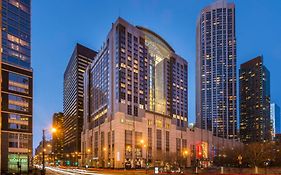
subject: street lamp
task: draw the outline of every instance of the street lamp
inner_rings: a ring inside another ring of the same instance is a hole
[[[86,158],[86,168],[88,168],[89,160],[88,154],[89,156],[91,152],[91,150],[92,149],[88,148],[85,156]]]
[[[42,132],[43,135],[42,136],[43,143],[42,144],[43,149],[42,158],[43,158],[42,163],[42,172],[43,170],[42,174],[45,175],[45,153],[46,149],[45,148],[45,140],[46,138],[45,133],[47,130],[48,129],[43,129]],[[52,128],[50,129],[51,133],[55,133],[56,131],[56,129],[54,128]]]
[[[187,167],[186,166],[188,159],[187,161],[188,157],[188,150],[185,150],[183,153],[183,155],[186,159],[185,166],[183,167]]]
[[[148,150],[147,146],[144,141],[143,139],[141,140],[140,141],[140,142],[142,146],[145,150],[146,158],[145,163],[146,175],[148,172],[148,168],[147,170],[148,166]]]

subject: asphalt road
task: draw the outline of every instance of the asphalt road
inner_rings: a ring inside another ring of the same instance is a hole
[[[65,169],[54,167],[46,167],[46,174],[51,175],[51,174],[54,175],[103,175],[95,171],[89,171],[78,169]]]

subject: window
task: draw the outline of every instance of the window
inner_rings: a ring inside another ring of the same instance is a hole
[[[138,116],[138,107],[136,106],[134,106],[134,116]]]
[[[157,128],[157,133],[156,138],[157,136],[156,141],[157,143],[156,144],[157,150],[161,150],[162,148],[162,131],[158,129]]]
[[[170,147],[169,136],[169,131],[166,131],[166,152],[169,152],[170,148],[169,150]]]
[[[152,120],[148,119],[148,126],[152,126],[152,122],[153,124]]]
[[[9,90],[15,91],[27,94],[29,93],[29,78],[15,73],[9,72]]]
[[[143,139],[142,136],[142,132],[135,132],[135,145],[136,157],[141,157],[142,155],[142,149],[141,140]]]
[[[132,115],[132,105],[128,105],[127,107],[127,111],[128,115]]]
[[[21,124],[11,123],[9,125],[10,130],[11,129],[15,129],[28,130],[28,125]]]
[[[132,154],[132,131],[128,130],[125,130],[125,147],[126,151],[125,153],[126,157],[130,157]]]
[[[9,104],[8,108],[14,110],[22,111],[27,112],[29,112],[29,100],[26,98],[22,97],[9,94],[8,98],[9,98],[8,102]]]
[[[181,144],[181,139],[180,138],[176,138],[176,151],[179,155],[180,154]]]
[[[98,155],[98,132],[96,131],[94,135],[95,136],[94,139],[94,156],[97,157]]]
[[[158,128],[162,128],[162,120],[158,119],[156,121],[156,127]]]
[[[151,158],[152,158],[152,128],[148,128],[148,157]]]
[[[170,129],[170,123],[166,123],[165,126],[166,129]]]

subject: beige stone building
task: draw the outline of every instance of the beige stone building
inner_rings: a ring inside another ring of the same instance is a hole
[[[177,163],[189,167],[197,160],[201,160],[201,164],[206,164],[213,160],[213,158],[217,151],[224,148],[230,148],[242,145],[237,141],[213,136],[211,131],[204,130],[197,128],[192,129],[188,128],[178,130],[169,117],[159,114],[151,112],[146,112],[144,117],[139,120],[134,120],[134,118],[127,116],[123,113],[119,112],[113,116],[112,120],[106,120],[105,123],[98,127],[86,131],[82,135],[82,164],[92,166],[104,167],[124,168],[125,165],[133,167],[145,167],[145,162],[148,162],[151,166],[158,165],[164,165],[165,162],[172,163]]]

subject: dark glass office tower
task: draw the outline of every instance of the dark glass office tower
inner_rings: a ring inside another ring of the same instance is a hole
[[[55,131],[52,135],[52,151],[54,154],[54,160],[57,166],[58,165],[62,165],[63,153],[63,123],[64,117],[63,113],[59,112],[60,113],[54,113],[53,118],[53,122],[52,127],[56,129],[56,133]]]
[[[196,123],[197,127],[212,131],[214,135],[225,138],[234,139],[237,137],[237,117],[236,100],[237,96],[236,89],[236,45],[235,22],[235,6],[233,3],[229,3],[225,0],[219,0],[203,9],[201,12],[197,22],[197,48],[196,52],[197,56],[196,65]]]
[[[64,87],[63,106],[64,120],[63,124],[64,132],[64,153],[69,154],[76,154],[76,155],[80,152],[81,148],[81,135],[83,120],[83,75],[86,68],[93,60],[96,55],[96,52],[82,45],[77,44],[71,57],[68,64],[64,74]],[[66,161],[69,163],[73,164],[75,159]]]
[[[0,124],[1,128],[0,137],[0,168],[2,173],[10,172],[10,173],[27,171],[32,157],[32,113],[33,91],[33,72],[31,66],[31,19],[31,4],[30,0],[0,0],[1,16],[1,35],[1,77],[1,109]]]
[[[269,72],[263,63],[263,57],[259,56],[245,63],[241,64],[240,69],[240,137],[241,141],[246,142],[259,142],[271,140],[270,107],[270,76]]]

